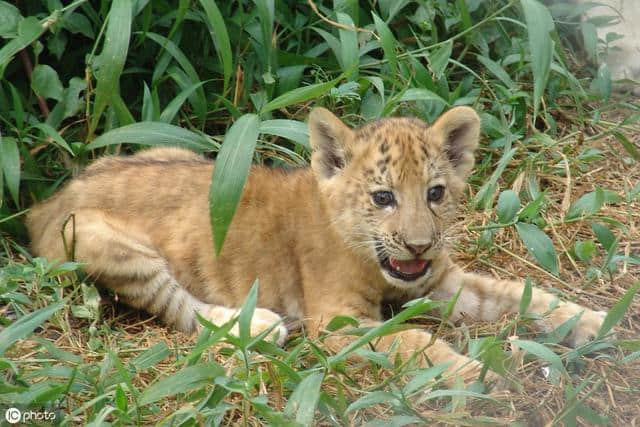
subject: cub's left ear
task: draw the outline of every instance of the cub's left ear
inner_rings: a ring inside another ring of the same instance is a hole
[[[442,149],[454,167],[458,175],[465,178],[469,175],[475,162],[474,153],[479,141],[480,129],[480,119],[478,115],[472,108],[466,107],[455,107],[441,116],[431,127],[432,136],[441,141],[442,145]]]
[[[354,136],[354,132],[337,117],[329,111],[323,108],[314,108],[310,114],[308,123],[310,135],[310,144],[312,148],[311,165],[314,172],[319,179],[326,179],[331,178],[342,170],[351,159]]]

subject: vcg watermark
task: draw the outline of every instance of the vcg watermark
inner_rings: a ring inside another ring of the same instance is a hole
[[[14,407],[10,407],[5,412],[5,420],[10,424],[16,424],[20,422],[25,423],[29,423],[50,421],[54,421],[56,417],[55,412],[48,411],[44,410],[43,411],[27,410],[22,411]]]

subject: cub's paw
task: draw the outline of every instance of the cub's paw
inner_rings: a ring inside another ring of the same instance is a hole
[[[454,386],[457,378],[461,378],[464,383],[468,384],[478,380],[483,367],[482,363],[478,361],[462,355],[456,355],[456,359],[453,365],[448,369],[446,375],[450,378],[445,378],[445,383],[450,387]],[[501,384],[503,383],[501,376],[490,370],[485,373],[484,382],[495,386],[493,387],[502,388]]]
[[[277,345],[282,346],[286,341],[288,334],[287,328],[283,324],[282,317],[268,309],[256,308],[253,315],[250,328],[252,336],[255,336],[271,328],[274,324],[278,324],[267,336],[268,340],[274,341]],[[235,325],[233,331],[235,334],[238,325]]]
[[[286,340],[288,332],[285,326],[283,325],[281,316],[268,309],[260,308],[255,308],[250,327],[251,336],[255,336],[269,329],[276,324],[275,328],[267,335],[266,339],[273,341],[278,345],[282,346]],[[230,321],[239,314],[239,310],[220,306],[211,306],[205,311],[204,316],[210,320],[214,324],[219,326]],[[237,322],[229,332],[235,336],[239,336],[239,326]]]
[[[607,313],[603,311],[595,311],[583,308],[584,312],[577,325],[567,338],[567,343],[573,347],[577,347],[595,339],[602,325]]]

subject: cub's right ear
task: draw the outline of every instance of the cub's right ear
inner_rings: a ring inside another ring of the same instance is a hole
[[[351,149],[354,138],[354,132],[332,113],[328,110],[323,108],[315,108],[310,112],[308,124],[310,135],[310,142],[312,149],[311,166],[318,177],[325,178],[330,178],[340,171],[350,160],[352,156],[352,151]]]

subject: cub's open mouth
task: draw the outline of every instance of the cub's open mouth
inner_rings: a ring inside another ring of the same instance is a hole
[[[431,266],[431,261],[422,259],[404,260],[398,260],[388,257],[380,261],[381,265],[392,277],[406,281],[413,281],[425,275]]]

